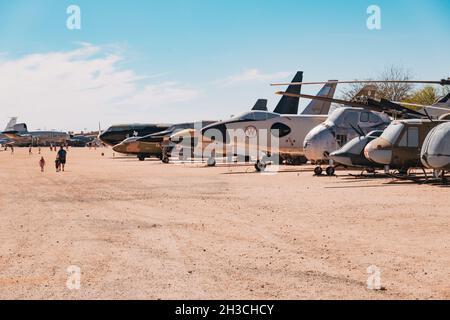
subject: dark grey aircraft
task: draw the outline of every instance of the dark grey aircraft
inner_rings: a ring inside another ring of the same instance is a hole
[[[381,169],[384,167],[382,165],[378,165],[370,161],[365,157],[364,152],[365,148],[367,144],[381,136],[383,132],[381,129],[377,131],[373,131],[367,134],[368,135],[363,135],[363,131],[357,133],[361,135],[355,138],[346,144],[340,149],[330,154],[329,158],[333,160],[336,164],[346,166],[344,167],[360,168],[365,169],[369,172],[374,172],[374,169]]]
[[[125,124],[123,125],[116,125],[112,126],[103,132],[99,135],[99,139],[104,143],[110,146],[114,146],[131,137],[141,137],[160,132],[168,129],[172,125],[164,124]]]

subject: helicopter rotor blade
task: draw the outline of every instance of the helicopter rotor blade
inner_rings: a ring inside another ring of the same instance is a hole
[[[351,101],[317,96],[308,95],[304,94],[295,94],[284,92],[276,92],[275,94],[293,97],[304,98],[308,99],[324,101],[328,102],[335,103],[347,106],[366,109],[379,112],[386,112],[394,114],[406,114],[410,117],[416,118],[421,117],[426,117],[426,115],[421,113],[398,104],[392,102],[388,100],[382,99],[378,101],[374,99],[368,98],[366,102]]]
[[[417,84],[434,84],[443,86],[450,85],[450,78],[446,79],[443,79],[439,81],[409,80],[363,80],[341,81],[336,81],[314,82],[305,82],[283,83],[275,83],[270,86],[286,86],[293,85],[291,86],[302,85],[312,85],[335,84],[363,84],[386,83],[394,83]]]

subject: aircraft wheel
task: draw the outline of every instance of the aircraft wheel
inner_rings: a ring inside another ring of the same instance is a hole
[[[314,169],[314,173],[317,177],[318,176],[322,175],[323,169],[319,166]]]
[[[335,168],[331,166],[329,166],[328,168],[327,166],[326,172],[327,176],[333,176],[335,172]]]
[[[214,167],[216,165],[216,161],[215,159],[211,157],[211,159],[210,157],[207,161],[207,166],[210,167]]]
[[[257,172],[261,172],[265,171],[265,170],[267,166],[267,164],[263,161],[258,160],[255,165],[255,168]]]

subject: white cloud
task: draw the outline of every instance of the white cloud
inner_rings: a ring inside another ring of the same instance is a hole
[[[4,55],[0,57],[0,116],[6,123],[7,117],[17,115],[23,120],[27,120],[32,128],[80,129],[93,128],[98,121],[111,123],[116,122],[140,121],[145,122],[166,121],[170,116],[169,108],[175,104],[193,100],[200,95],[199,90],[173,82],[150,82],[153,75],[141,75],[130,69],[123,69],[117,65],[125,59],[119,53],[107,53],[99,47],[84,43],[79,49],[65,52],[52,52],[41,54],[31,54],[15,59],[11,59]]]
[[[292,72],[285,72],[267,73],[263,73],[258,69],[246,69],[238,74],[232,75],[226,78],[217,81],[218,84],[224,86],[231,86],[240,84],[248,82],[267,82],[267,83],[285,78],[292,74]]]

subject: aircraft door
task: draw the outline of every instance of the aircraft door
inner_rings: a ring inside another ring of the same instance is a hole
[[[394,148],[393,153],[393,159],[394,163],[407,168],[411,167],[418,166],[420,161],[420,151],[421,153],[420,144],[420,132],[418,126],[406,126],[403,130],[401,137],[397,144]]]

